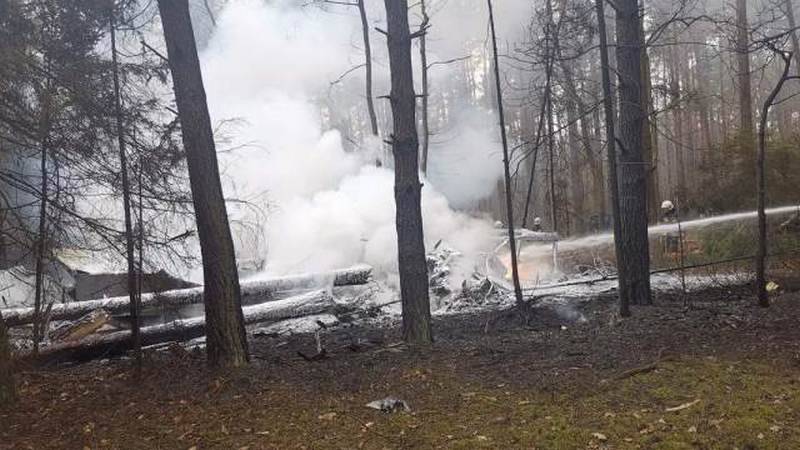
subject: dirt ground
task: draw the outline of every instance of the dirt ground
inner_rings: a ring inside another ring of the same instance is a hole
[[[196,449],[458,448],[617,449],[788,449],[800,447],[800,294],[788,293],[776,295],[769,309],[758,308],[748,290],[716,288],[682,297],[677,294],[660,294],[654,306],[634,308],[634,318],[618,319],[612,297],[593,299],[578,306],[586,321],[543,307],[529,324],[523,326],[514,314],[487,313],[439,318],[435,323],[436,345],[416,350],[399,345],[397,328],[347,327],[324,335],[329,358],[309,363],[296,352],[314,353],[314,336],[262,337],[252,340],[253,365],[229,374],[210,372],[204,366],[202,356],[177,348],[148,355],[141,381],[134,380],[129,360],[117,360],[24,372],[19,375],[21,402],[12,411],[0,412],[0,448],[28,449],[67,448]],[[409,402],[411,412],[384,413],[365,407],[365,403],[391,395]]]

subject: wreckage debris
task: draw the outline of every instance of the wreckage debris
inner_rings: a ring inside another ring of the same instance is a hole
[[[113,319],[108,312],[103,309],[97,309],[75,321],[76,322],[66,323],[50,332],[50,339],[54,341],[73,341],[81,339],[93,334],[102,328]]]
[[[336,303],[331,294],[324,290],[319,290],[277,301],[243,307],[244,320],[246,324],[273,322],[338,310],[348,310],[347,306]],[[40,349],[38,362],[45,362],[71,360],[87,360],[101,355],[110,356],[123,354],[132,348],[130,329],[103,334],[91,334],[79,339],[56,342]],[[144,327],[140,330],[142,345],[147,346],[170,341],[188,341],[205,335],[205,317],[198,317],[189,319],[178,320],[159,325]],[[28,353],[22,358],[30,358],[35,355]]]
[[[407,412],[411,412],[411,409],[409,405],[406,401],[393,397],[387,397],[383,399],[376,400],[366,404],[366,407],[378,410],[385,413]]]
[[[372,276],[372,268],[367,265],[359,265],[352,267],[323,273],[298,275],[241,282],[242,303],[258,303],[268,299],[276,292],[318,288],[326,282],[331,283],[335,286],[362,285],[368,283]],[[111,315],[128,312],[130,300],[129,296],[67,303],[54,305],[50,314],[50,320],[71,320],[78,319],[98,309],[104,309]],[[176,307],[203,303],[203,286],[158,293],[145,294],[141,296],[141,308],[160,307]],[[16,326],[34,322],[34,308],[16,308],[3,311],[8,326]]]

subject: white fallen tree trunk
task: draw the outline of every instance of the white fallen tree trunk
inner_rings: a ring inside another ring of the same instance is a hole
[[[365,284],[371,279],[372,269],[369,265],[359,265],[348,268],[322,273],[270,278],[262,280],[243,280],[241,286],[243,303],[254,303],[267,300],[273,293],[302,289],[310,289],[327,286],[341,286]],[[50,315],[50,320],[71,320],[78,319],[98,309],[102,309],[113,315],[128,312],[130,300],[128,296],[53,305]],[[141,308],[160,307],[178,307],[203,302],[203,286],[191,288],[155,293],[142,294]],[[2,310],[8,326],[18,326],[33,322],[34,314],[33,308],[18,308]]]
[[[341,313],[353,308],[336,303],[332,295],[325,290],[319,290],[288,298],[261,304],[243,307],[244,320],[246,324],[273,322],[323,313]],[[85,360],[100,357],[112,356],[124,353],[131,348],[131,332],[126,330],[103,334],[94,334],[78,340],[53,343],[40,349],[38,362],[56,362],[70,360]],[[205,317],[196,317],[142,328],[140,332],[142,345],[147,346],[169,341],[186,341],[205,335]],[[21,355],[21,359],[33,358],[33,354]]]

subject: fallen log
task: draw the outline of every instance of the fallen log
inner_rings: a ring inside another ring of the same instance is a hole
[[[115,356],[127,352],[132,346],[130,329],[104,334],[96,334],[77,340],[54,343],[40,349],[38,359],[32,353],[23,355],[19,359],[35,359],[37,363],[50,363],[71,360],[81,361],[95,358]],[[319,290],[281,300],[243,307],[244,320],[246,324],[272,322],[318,314],[325,312],[346,312],[350,307],[336,303],[331,294],[324,290]],[[178,320],[164,324],[141,328],[140,334],[142,345],[147,346],[169,341],[187,341],[205,335],[205,317],[198,317],[189,319]]]
[[[277,292],[305,289],[312,289],[330,285],[337,286],[358,285],[365,284],[371,279],[372,269],[369,265],[358,265],[350,268],[315,274],[307,274],[270,278],[259,280],[245,280],[241,282],[242,303],[261,303]],[[109,298],[53,305],[50,315],[50,320],[71,320],[78,319],[98,309],[103,309],[110,314],[126,313],[129,308],[129,296]],[[203,302],[203,286],[157,293],[143,294],[141,298],[141,308],[162,307],[178,307]],[[33,322],[34,308],[17,308],[2,310],[8,326],[18,326]]]

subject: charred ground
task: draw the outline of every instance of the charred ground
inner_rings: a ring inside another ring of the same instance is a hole
[[[530,323],[523,325],[514,314],[498,312],[444,317],[435,321],[436,343],[432,348],[413,349],[400,345],[397,327],[362,326],[336,329],[323,337],[329,358],[315,362],[306,362],[296,352],[313,353],[316,345],[312,335],[260,337],[251,342],[254,365],[234,373],[209,372],[201,355],[178,348],[149,354],[141,381],[134,381],[129,361],[117,360],[20,373],[21,403],[11,412],[1,413],[0,448],[574,448],[789,448],[800,445],[800,342],[798,293],[776,295],[771,309],[758,308],[748,288],[709,288],[684,298],[679,294],[660,294],[656,306],[636,308],[632,319],[619,320],[612,296],[593,299],[577,306],[586,321],[569,321],[553,309],[541,308]],[[367,402],[391,395],[408,401],[413,412],[386,414],[364,407]]]

